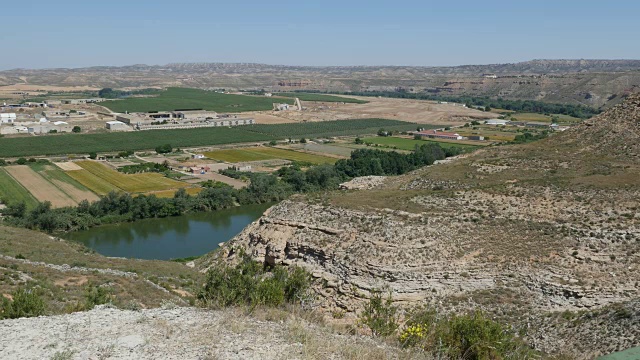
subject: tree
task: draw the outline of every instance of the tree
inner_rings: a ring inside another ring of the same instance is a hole
[[[163,144],[165,145],[161,145],[155,148],[155,151],[159,154],[164,154],[172,152],[173,149],[171,145],[169,144]]]
[[[91,159],[95,159],[97,158],[97,154],[96,152],[93,152],[89,153],[89,158]]]
[[[355,143],[356,144],[363,144],[364,142],[361,138],[357,137],[356,136]]]
[[[307,143],[307,140],[305,138],[301,138],[300,141],[300,143]]]
[[[486,106],[484,110],[487,112],[491,111],[492,110],[490,106]]]
[[[380,136],[387,136],[388,133],[382,128],[378,130],[377,135]]]
[[[81,128],[79,126],[75,126],[72,128],[72,132],[75,133],[79,133],[81,132]]]
[[[20,165],[24,165],[27,164],[27,160],[26,159],[21,157],[17,161],[16,159],[16,164]]]

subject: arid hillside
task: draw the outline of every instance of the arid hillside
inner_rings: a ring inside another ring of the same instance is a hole
[[[158,66],[138,65],[119,67],[96,67],[72,69],[19,69],[0,71],[0,85],[32,85],[68,87],[82,86],[96,88],[166,87],[174,86],[202,88],[249,89],[266,89],[272,91],[313,90],[326,91],[366,91],[393,90],[400,88],[410,91],[450,96],[465,95],[511,99],[539,100],[576,105],[600,106],[617,103],[622,96],[638,91],[640,80],[640,60],[534,60],[512,64],[474,65],[447,67],[385,66],[344,66],[324,67],[267,65],[263,64],[185,63]]]
[[[513,325],[533,347],[548,353],[565,354],[572,358],[585,359],[640,345],[640,251],[640,169],[637,140],[640,136],[640,96],[635,95],[601,115],[575,128],[534,143],[492,147],[385,181],[369,190],[332,192],[295,198],[275,206],[221,250],[199,261],[198,267],[204,269],[217,262],[234,262],[242,249],[259,261],[274,264],[301,265],[323,280],[316,290],[322,297],[321,307],[328,312],[343,311],[353,318],[374,290],[388,291],[397,304],[407,307],[417,305],[431,306],[441,312],[464,312],[474,309],[484,310],[495,318]]]

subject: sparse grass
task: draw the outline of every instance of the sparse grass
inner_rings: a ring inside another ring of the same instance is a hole
[[[277,148],[263,147],[251,147],[246,148],[223,150],[218,150],[210,152],[206,152],[205,156],[216,160],[234,163],[239,162],[256,161],[276,159],[281,159],[314,164],[334,164],[338,159],[296,151]]]

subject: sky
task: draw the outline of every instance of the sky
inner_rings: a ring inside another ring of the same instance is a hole
[[[235,62],[292,65],[393,65],[438,66],[508,63],[538,59],[640,59],[640,25],[638,21],[640,2],[623,0],[611,3],[590,0],[572,1],[565,0],[511,1],[484,0],[432,1],[327,0],[323,1],[195,1],[135,0],[121,1],[31,0],[27,2],[10,1],[0,4],[0,69],[117,66],[137,64],[158,65],[181,62]]]

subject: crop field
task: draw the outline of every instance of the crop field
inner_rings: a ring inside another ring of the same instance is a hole
[[[379,119],[354,119],[346,120],[283,124],[262,124],[242,126],[229,128],[225,127],[128,132],[92,134],[66,134],[31,137],[0,138],[0,153],[4,157],[71,154],[87,154],[91,152],[112,152],[130,150],[134,151],[152,149],[163,144],[170,144],[174,147],[210,146],[235,143],[258,142],[290,138],[301,138],[362,135],[375,134],[381,128],[394,131],[404,131],[415,130],[418,125],[413,123],[395,120]],[[435,125],[431,126],[420,124],[424,128],[438,128],[443,126]]]
[[[311,93],[296,93],[298,92],[290,93],[285,92],[283,93],[277,93],[273,95],[294,98],[298,97],[302,101],[325,102],[340,102],[349,103],[364,104],[369,102],[367,101],[346,97],[331,95]]]
[[[337,156],[346,157],[344,158],[350,157],[351,153],[354,149],[338,145],[339,144],[325,144],[308,143],[304,144],[298,144],[290,145],[289,148],[296,150],[304,150],[312,152],[319,153],[329,154]]]
[[[72,198],[54,183],[46,179],[27,165],[14,165],[5,167],[5,170],[25,188],[40,202],[49,201],[53,207],[75,206],[78,202]],[[81,194],[75,194],[79,197]],[[73,189],[72,185],[69,190]]]
[[[364,143],[369,143],[392,147],[403,150],[414,150],[416,145],[420,146],[429,143],[435,143],[439,145],[443,148],[458,147],[465,149],[474,149],[478,147],[474,145],[462,144],[451,142],[445,142],[430,140],[419,140],[395,137],[371,137],[363,139]]]
[[[133,98],[129,98],[122,100],[106,101],[99,104],[115,112],[144,112],[163,111],[186,110],[205,110],[214,111],[222,113],[232,113],[250,111],[272,110],[273,99],[262,96],[250,96],[244,95],[224,94],[197,89],[185,88],[170,88],[155,97]],[[287,103],[293,104],[293,99],[287,101]]]
[[[274,137],[278,139],[304,137],[309,138],[318,137],[346,136],[376,134],[381,127],[386,130],[397,131],[405,131],[416,130],[418,124],[396,120],[382,119],[353,119],[349,120],[343,120],[312,122],[288,124],[279,124],[263,125],[259,124],[244,127],[246,130]],[[419,125],[420,127],[429,128],[435,128],[442,127],[437,125],[432,126],[424,125]]]
[[[166,130],[92,134],[66,134],[31,137],[0,138],[0,153],[4,157],[10,157],[44,155],[77,154],[87,154],[91,152],[110,152],[130,150],[134,151],[139,150],[152,149],[163,144],[170,144],[175,147],[183,147],[228,144],[233,143],[270,141],[277,138],[272,136],[242,129],[238,127],[231,128],[222,127],[210,128]]]
[[[57,166],[46,164],[40,164],[36,163],[28,166],[37,173],[51,183],[73,200],[74,202],[78,203],[83,200],[94,201],[99,200],[99,197],[84,186],[69,176]]]
[[[205,156],[217,160],[231,163],[280,159],[316,164],[334,164],[338,159],[324,156],[277,148],[265,147],[252,147],[250,148],[219,150],[205,153]]]
[[[6,172],[4,168],[0,168],[0,199],[3,203],[8,204],[23,202],[24,201],[28,208],[32,208],[36,206],[38,202],[24,186],[23,186],[10,175]]]
[[[104,195],[111,191],[123,191],[129,193],[145,193],[154,191],[175,190],[189,186],[185,183],[167,178],[160,174],[156,173],[128,174],[122,174],[98,162],[90,161],[80,161],[75,163],[84,169],[82,170],[67,171],[67,174],[80,183],[100,195]]]

